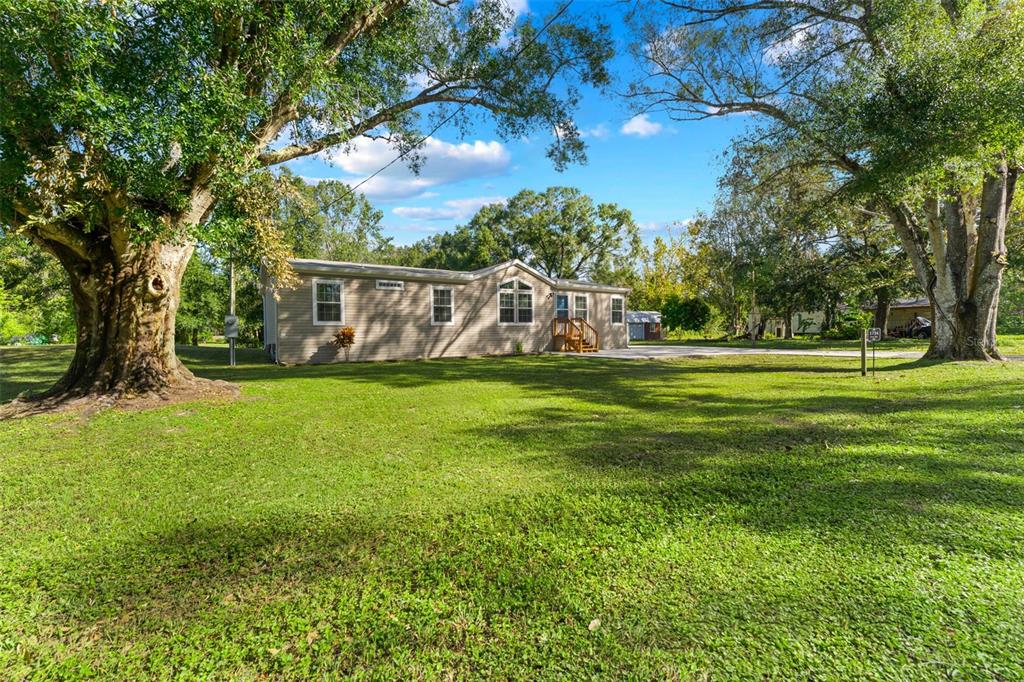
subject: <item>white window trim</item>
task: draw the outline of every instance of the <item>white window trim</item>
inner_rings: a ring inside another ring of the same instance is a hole
[[[404,291],[404,281],[400,280],[393,280],[377,279],[375,282],[375,287],[377,290],[400,291]],[[396,284],[399,286],[381,286],[382,283]]]
[[[587,302],[586,306],[587,314],[586,318],[589,323],[591,310],[589,294],[572,292],[570,295],[571,297],[571,304],[572,317],[575,318],[581,317],[578,314],[578,309],[576,305],[576,301],[577,297],[583,297]]]
[[[455,304],[454,287],[439,285],[432,285],[430,288],[429,311],[431,326],[451,326],[455,324]],[[451,304],[452,320],[445,322],[439,322],[434,320],[434,290],[446,290],[451,292]]]
[[[525,282],[531,287],[528,291],[531,295],[531,322],[501,322],[501,293],[512,293],[514,297],[514,305],[513,310],[518,321],[518,298],[519,290],[517,286],[521,279],[517,277],[510,280],[506,280],[499,282],[496,286],[496,317],[498,326],[532,326],[537,323],[536,314],[536,302],[537,288],[533,283]],[[516,286],[512,289],[500,289],[501,285],[510,281],[516,282]]]
[[[612,296],[610,306],[610,323],[614,326],[621,326],[625,324],[626,309],[624,297],[620,296]],[[617,300],[622,301],[622,321],[618,322],[614,322],[614,301]]]
[[[337,279],[313,278],[312,283],[312,304],[313,326],[339,326],[345,324],[345,311],[344,281]],[[340,321],[319,321],[317,314],[317,288],[318,284],[338,284],[340,296]]]

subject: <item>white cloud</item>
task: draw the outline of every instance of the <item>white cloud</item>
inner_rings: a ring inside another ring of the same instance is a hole
[[[371,199],[390,200],[421,196],[431,188],[473,178],[497,176],[508,170],[511,160],[508,150],[498,141],[477,141],[452,144],[429,136],[418,151],[423,161],[418,175],[414,174],[403,161],[398,161],[362,185],[359,190]],[[321,156],[325,160],[339,167],[352,177],[342,179],[355,185],[394,159],[398,153],[386,141],[362,138],[349,147],[330,150]]]
[[[465,220],[472,217],[482,206],[499,203],[505,203],[506,198],[499,196],[477,197],[444,201],[441,207],[408,207],[402,206],[394,208],[392,212],[399,217],[411,220]]]
[[[808,24],[798,24],[778,40],[765,48],[763,56],[765,63],[776,65],[794,56],[809,42],[814,39],[813,28]]]
[[[411,93],[418,93],[434,83],[435,81],[428,75],[426,71],[419,71],[407,79],[407,86]]]
[[[671,221],[648,221],[638,222],[637,225],[640,231],[645,233],[664,232],[672,233],[675,230],[686,230],[694,221],[693,217],[684,219]]]
[[[589,138],[604,139],[610,136],[611,131],[605,122],[603,122],[589,128],[578,128],[579,136],[584,139]],[[560,137],[565,137],[568,125],[556,125],[553,129],[553,135]]]
[[[647,137],[655,135],[663,131],[664,127],[662,124],[652,121],[648,118],[647,114],[639,114],[628,121],[622,126],[620,130],[622,134],[643,137]]]
[[[529,12],[528,0],[505,0],[505,4],[512,10],[514,16],[518,17]]]
[[[320,183],[325,181],[336,180],[336,178],[315,177],[311,176],[300,175],[299,177],[307,184],[316,185]]]
[[[610,136],[611,132],[606,123],[602,122],[595,126],[581,131],[581,137],[588,138],[605,139]]]

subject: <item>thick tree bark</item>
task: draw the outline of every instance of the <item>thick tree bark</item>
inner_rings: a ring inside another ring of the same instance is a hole
[[[873,326],[880,329],[882,338],[888,338],[887,331],[891,305],[891,298],[888,290],[884,288],[876,290],[876,303],[873,321]]]
[[[901,205],[889,206],[889,213],[917,277],[930,301],[932,309],[932,335],[926,359],[985,360],[1001,359],[996,342],[996,323],[1000,286],[1007,261],[1005,234],[1020,168],[1002,159],[996,163],[983,182],[980,201],[976,202],[956,188],[948,189],[943,196],[926,201],[923,210],[926,226],[922,227],[912,211]]]
[[[75,355],[65,375],[47,394],[52,397],[71,397],[98,395],[117,397],[161,393],[168,389],[193,387],[199,382],[175,355],[175,317],[179,304],[181,279],[193,249],[192,243],[157,243],[145,245],[132,245],[120,254],[112,248],[95,250],[88,259],[62,249],[55,249],[69,277],[75,309],[77,328]]]
[[[790,340],[794,338],[792,323],[792,319],[795,313],[792,309],[787,309],[784,318],[784,339]]]

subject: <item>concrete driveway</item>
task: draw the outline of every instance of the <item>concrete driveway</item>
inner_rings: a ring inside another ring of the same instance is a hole
[[[782,355],[859,358],[860,350],[817,350],[785,349],[675,345],[665,345],[651,346],[643,345],[622,349],[608,349],[592,353],[580,354],[589,357],[596,357],[639,360],[648,359],[665,359],[685,357],[704,357],[724,355]],[[878,358],[920,359],[922,352],[906,351],[886,351],[880,350],[875,352]]]

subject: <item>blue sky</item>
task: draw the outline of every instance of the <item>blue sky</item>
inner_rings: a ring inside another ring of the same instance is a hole
[[[485,120],[463,135],[456,129],[441,128],[422,149],[425,162],[418,177],[399,162],[360,188],[384,214],[385,233],[399,244],[406,244],[466,222],[481,204],[497,202],[527,188],[539,191],[554,185],[576,186],[599,202],[612,202],[631,210],[647,242],[673,223],[689,219],[698,210],[710,208],[721,167],[719,158],[731,138],[740,132],[749,120],[737,117],[677,123],[655,114],[636,119],[623,99],[587,90],[575,119],[587,142],[588,163],[557,172],[544,152],[550,139],[548,131],[536,131],[527,139],[501,140]],[[390,161],[397,154],[384,143],[365,140],[348,153],[336,150],[327,158],[309,158],[289,163],[294,171],[310,180],[329,178],[358,182]],[[572,12],[600,12],[614,27],[618,55],[611,65],[616,89],[624,89],[634,68],[626,52],[628,37],[621,17],[622,5],[594,0],[576,0]],[[510,0],[517,11],[544,16],[554,4],[537,0]]]

